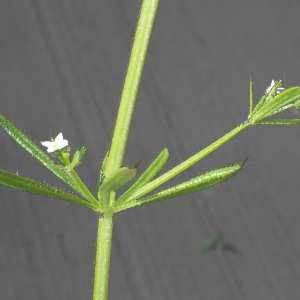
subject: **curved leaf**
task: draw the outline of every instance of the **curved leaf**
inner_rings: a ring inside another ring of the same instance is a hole
[[[116,201],[116,203],[120,204],[125,203],[129,196],[133,193],[138,189],[151,181],[161,170],[164,167],[168,160],[169,156],[169,152],[167,148],[164,148],[161,152],[145,171],[131,187],[119,197]]]
[[[185,195],[198,191],[200,191],[216,185],[232,177],[238,173],[242,168],[245,161],[241,161],[243,162],[238,162],[230,166],[211,171],[206,173],[187,181],[180,184],[157,193],[144,198],[138,199],[142,205],[154,202],[165,200],[167,199]]]
[[[122,167],[107,175],[98,189],[98,198],[100,202],[102,207],[105,208],[108,206],[110,193],[115,191],[125,185],[135,177],[138,169],[134,168]]]
[[[49,155],[45,152],[34,142],[28,137],[14,124],[4,116],[0,113],[0,124],[15,141],[19,144],[33,156],[41,162],[45,166],[57,176],[69,185],[84,197],[96,205],[98,202],[86,187],[72,167],[66,167],[61,165],[55,164],[54,160],[51,159]]]
[[[285,90],[268,101],[264,101],[260,107],[259,105],[261,102],[256,106],[259,106],[259,109],[255,108],[252,114],[252,118],[253,124],[273,115],[278,110],[282,107],[283,107],[296,100],[300,97],[300,87],[292,87],[286,90]],[[264,95],[263,98],[265,97]]]
[[[0,183],[7,186],[32,193],[50,197],[57,198],[71,202],[97,211],[98,207],[70,193],[66,192],[62,190],[46,184],[42,183],[36,181],[4,170],[0,170]]]
[[[115,207],[115,213],[135,206],[141,205],[145,205],[165,200],[176,197],[185,195],[199,191],[203,190],[216,185],[234,176],[239,173],[243,166],[245,162],[245,161],[235,163],[233,165],[211,171],[172,187],[149,196],[138,199],[131,200],[123,205]]]

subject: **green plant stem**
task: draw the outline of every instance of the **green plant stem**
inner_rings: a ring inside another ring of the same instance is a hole
[[[205,148],[191,157],[169,171],[160,176],[137,191],[127,200],[129,206],[131,200],[137,199],[150,192],[160,186],[188,168],[202,159],[220,147],[238,134],[252,124],[248,121],[246,121],[229,132]],[[125,204],[124,206],[120,207],[120,209],[115,211],[120,211],[129,207]]]
[[[120,167],[122,165],[126,147],[129,131],[134,110],[144,65],[149,43],[154,22],[159,1],[160,0],[144,0],[142,6],[138,23],[135,35],[128,67],[122,94],[114,132],[111,145],[104,172],[104,175],[109,173]]]
[[[160,0],[143,0],[142,6],[136,31],[122,94],[118,113],[111,146],[109,152],[105,165],[104,172],[104,176],[121,167],[125,152],[129,132],[139,88],[146,56],[158,5]],[[99,219],[98,229],[95,274],[94,283],[94,291],[93,300],[106,300],[108,297],[108,290],[110,263],[110,258],[112,238],[113,220],[113,213],[107,210]],[[114,193],[111,193],[110,197],[112,202],[114,199]]]
[[[108,297],[108,288],[109,278],[110,264],[111,246],[112,242],[113,220],[113,214],[109,212],[105,212],[99,219],[98,228],[97,244],[96,259],[95,271],[94,282],[94,289],[93,300],[106,300]]]

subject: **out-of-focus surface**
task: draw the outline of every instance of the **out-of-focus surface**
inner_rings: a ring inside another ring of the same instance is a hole
[[[199,173],[249,158],[243,171],[233,179],[212,189],[185,197],[128,211],[116,216],[111,267],[110,300],[222,299],[291,300],[300,298],[299,185],[299,127],[256,127],[249,129],[174,181],[179,182]],[[171,153],[168,169],[198,151],[246,119],[248,112],[249,78],[253,79],[256,101],[272,80],[284,78],[286,86],[300,85],[300,62],[299,1],[243,1],[166,0],[161,1],[146,64],[124,164],[133,165],[140,161],[140,170],[144,169],[165,145]],[[1,112],[14,122],[37,143],[48,138],[50,134],[62,132],[74,149],[84,146],[88,149],[79,172],[91,190],[96,193],[99,167],[109,145],[140,5],[140,1],[11,0],[2,2],[0,13],[0,94]],[[0,299],[91,300],[97,219],[96,214],[68,203],[17,191],[0,186]],[[62,183],[13,141],[4,131],[0,129],[0,168],[62,187]],[[203,254],[200,246],[216,232],[220,232],[238,252],[219,250]]]

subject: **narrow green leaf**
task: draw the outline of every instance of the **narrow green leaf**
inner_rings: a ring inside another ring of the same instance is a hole
[[[259,102],[254,109],[251,115],[251,116],[260,110],[267,102],[271,100],[276,96],[277,90],[279,88],[282,86],[282,80],[274,82],[272,79],[271,85],[270,85],[265,92],[265,93],[261,98]]]
[[[137,200],[141,202],[141,205],[148,204],[172,198],[189,194],[194,192],[203,190],[216,185],[232,177],[238,173],[242,168],[245,161],[241,161],[243,162],[238,162],[230,166],[211,171],[206,173],[187,181],[180,184],[157,193]]]
[[[290,88],[285,90],[267,102],[256,112],[252,114],[252,116],[253,124],[273,115],[279,109],[292,102],[296,100],[300,97],[300,87],[292,87]]]
[[[274,120],[259,122],[255,123],[254,125],[295,125],[300,124],[300,119],[276,119],[278,120]]]
[[[254,108],[252,112],[251,117],[257,113],[265,103],[266,97],[268,96],[264,95],[263,95],[258,103]]]
[[[116,204],[120,205],[126,202],[126,199],[133,193],[138,189],[148,183],[160,172],[167,162],[169,157],[169,152],[167,148],[164,148],[161,152],[145,171],[131,187],[125,192],[116,200]]]
[[[249,96],[250,100],[249,109],[249,118],[253,117],[252,116],[253,104],[253,85],[251,77],[250,80],[250,87]]]
[[[134,168],[122,167],[111,173],[107,175],[98,189],[98,198],[100,202],[102,207],[106,208],[108,206],[110,193],[115,191],[123,186],[133,179],[136,175],[138,169]]]
[[[110,192],[115,191],[123,186],[133,179],[136,176],[137,170],[136,168],[122,167],[113,172],[107,176],[105,178],[103,182],[99,188],[99,190],[104,190],[108,192]]]
[[[3,170],[0,170],[0,183],[7,186],[32,193],[50,197],[54,198],[58,198],[64,200],[86,207],[97,211],[99,207],[96,206],[70,193],[66,192],[62,190],[46,184],[38,182],[34,180]]]
[[[261,109],[261,107],[263,107],[266,102],[267,98],[267,94],[264,94],[261,98],[259,102],[257,104],[252,111],[251,117]]]
[[[76,151],[74,155],[72,160],[71,165],[73,168],[77,167],[81,164],[81,160],[84,155],[86,151],[86,148],[85,147],[81,147],[80,149]]]
[[[26,150],[48,168],[51,168],[55,163],[49,156],[49,155],[40,148],[9,120],[1,114],[0,115],[0,123],[2,126],[11,137]]]
[[[77,174],[72,168],[72,166],[64,166],[56,164],[50,157],[50,156],[39,147],[16,126],[4,116],[0,114],[0,124],[15,141],[19,144],[33,156],[57,176],[69,185],[78,192],[84,197],[96,205],[98,202],[86,187]]]
[[[99,182],[98,189],[99,187],[102,183],[104,179],[105,178],[104,173],[105,168],[107,159],[109,154],[109,151],[107,151],[107,152],[102,163],[102,164],[99,175]]]

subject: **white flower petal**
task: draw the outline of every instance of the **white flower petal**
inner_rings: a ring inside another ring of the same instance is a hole
[[[55,142],[58,143],[62,142],[63,140],[63,134],[61,133],[59,133],[55,139]]]
[[[273,80],[272,80],[270,85],[266,90],[266,94],[268,94],[274,86],[275,85],[275,81]]]
[[[60,149],[61,149],[67,146],[68,145],[68,141],[66,140],[62,140],[59,144]]]
[[[54,152],[58,150],[62,149],[68,145],[68,141],[64,139],[62,133],[59,133],[55,139],[53,140],[55,141],[49,141],[41,142],[42,145],[48,148],[47,151],[48,152]]]
[[[46,141],[45,142],[41,142],[42,145],[46,147],[50,147],[51,143],[52,142]]]

